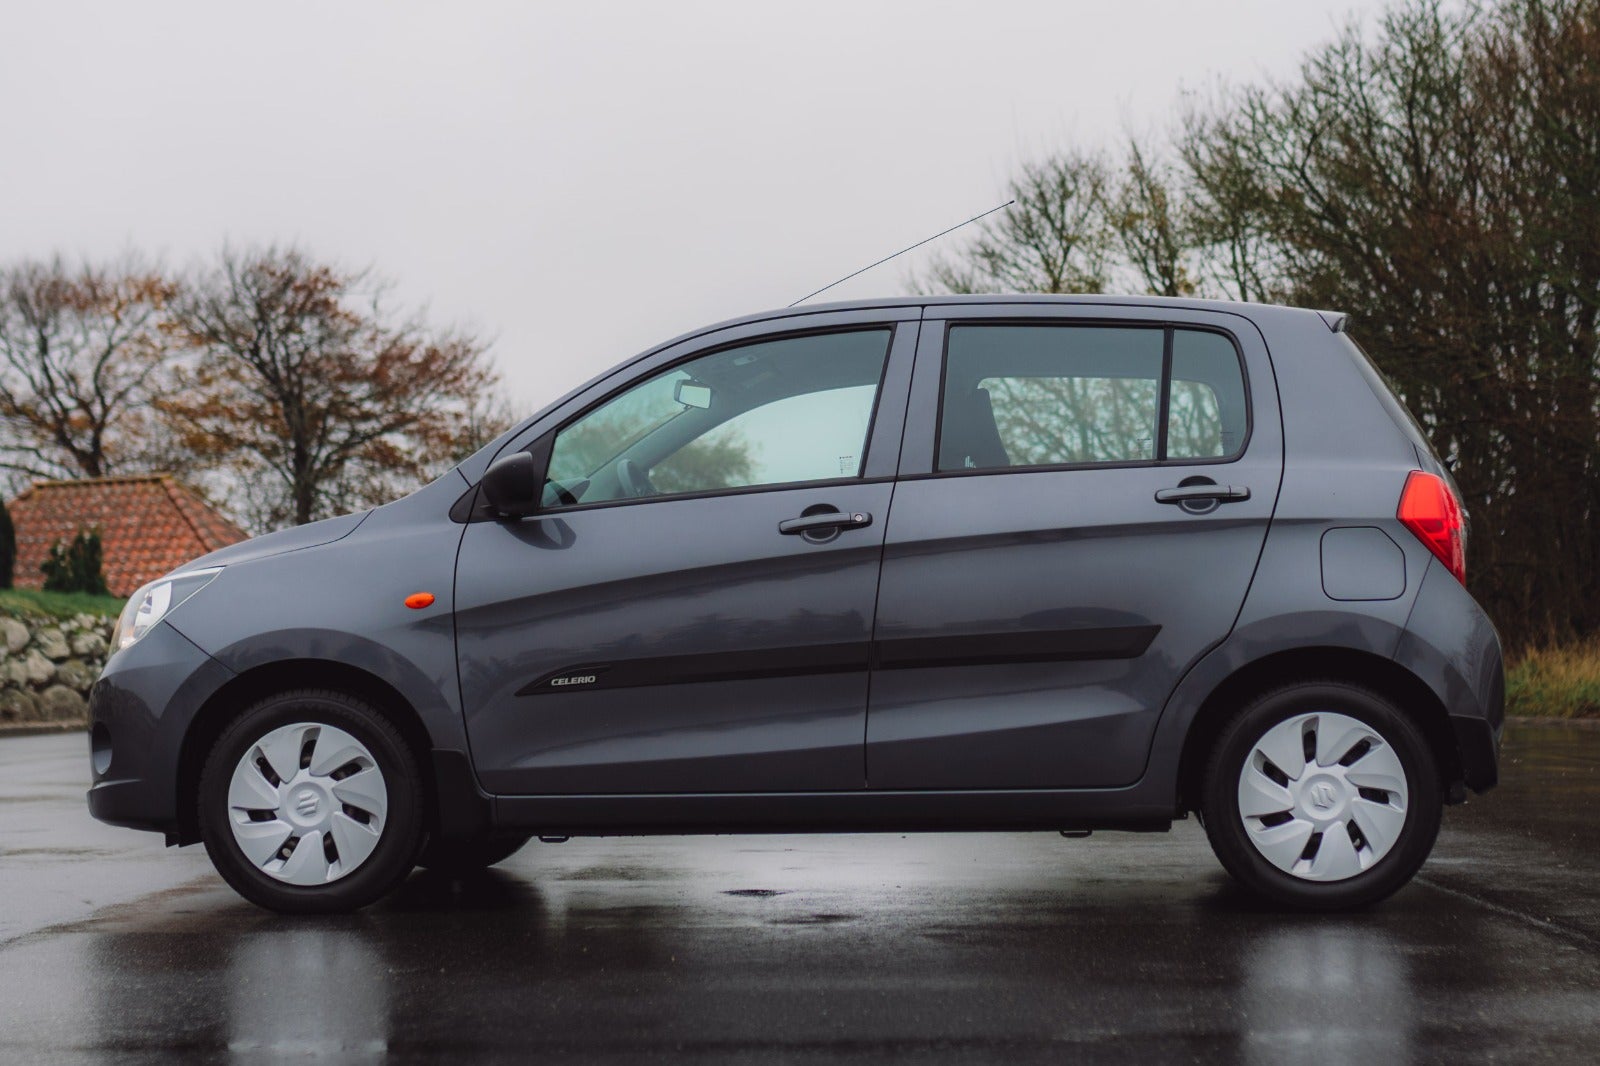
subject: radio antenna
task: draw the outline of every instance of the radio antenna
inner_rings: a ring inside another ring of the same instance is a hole
[[[1004,203],[911,245],[855,271],[795,301],[788,306],[793,307],[897,257],[951,233],[979,220],[1013,205],[1016,201],[1012,199]]]

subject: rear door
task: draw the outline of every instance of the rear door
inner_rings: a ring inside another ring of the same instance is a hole
[[[816,315],[724,331],[667,351],[590,389],[511,446],[548,458],[545,507],[527,519],[473,522],[463,538],[457,569],[456,622],[462,696],[473,759],[484,786],[500,794],[747,792],[861,789],[872,612],[917,331],[913,309]]]
[[[1069,788],[1125,786],[1140,778],[1162,704],[1190,665],[1229,633],[1247,591],[1274,506],[1281,474],[1282,440],[1274,385],[1263,341],[1249,321],[1236,315],[1108,305],[954,305],[926,310],[878,599],[876,653],[867,734],[867,770],[871,788]]]

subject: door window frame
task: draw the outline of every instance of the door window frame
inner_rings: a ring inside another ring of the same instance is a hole
[[[888,333],[883,364],[865,434],[861,473],[857,476],[742,486],[702,491],[541,507],[529,518],[619,507],[890,481],[895,477],[905,424],[906,406],[920,324],[921,307],[895,307],[854,312],[800,315],[759,322],[750,327],[718,330],[689,342],[673,344],[616,369],[537,419],[504,446],[495,458],[524,450],[533,455],[544,479],[556,436],[570,426],[628,390],[697,359],[731,349],[812,336],[881,331]],[[481,503],[469,520],[483,519]]]
[[[1191,320],[1155,309],[1132,306],[1114,309],[1083,304],[1069,305],[1059,314],[1041,314],[1038,305],[996,304],[981,307],[988,315],[971,305],[926,308],[916,374],[901,459],[901,479],[992,476],[1034,473],[1160,467],[1220,466],[1236,463],[1245,457],[1255,437],[1256,421],[1249,362],[1238,334],[1220,322]],[[1125,328],[1163,331],[1161,378],[1158,384],[1156,458],[942,470],[937,467],[943,415],[950,330],[959,327]],[[1237,359],[1243,387],[1245,432],[1237,448],[1225,457],[1165,458],[1169,417],[1173,338],[1176,330],[1213,333],[1230,341]]]

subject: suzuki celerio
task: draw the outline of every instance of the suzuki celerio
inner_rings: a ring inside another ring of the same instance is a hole
[[[1280,904],[1325,910],[1371,903],[1403,886],[1431,851],[1445,805],[1495,784],[1503,695],[1502,657],[1493,625],[1465,589],[1467,521],[1451,475],[1335,313],[1155,298],[929,297],[798,308],[715,325],[647,351],[553,403],[423,489],[386,506],[261,537],[193,561],[132,597],[91,700],[94,816],[204,846],[223,877],[248,900],[285,912],[340,911],[377,901],[418,865],[459,872],[501,861],[534,835],[955,830],[1161,830],[1196,812],[1223,866],[1253,892]]]

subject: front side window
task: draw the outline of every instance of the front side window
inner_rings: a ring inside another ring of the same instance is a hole
[[[1009,324],[954,326],[948,331],[937,468],[941,471],[1227,458],[1242,446],[1247,423],[1242,372],[1231,340],[1217,333],[1168,328]]]
[[[546,507],[859,477],[890,338],[888,328],[778,339],[726,349],[678,365],[615,396],[560,430],[552,446],[545,496]]]

